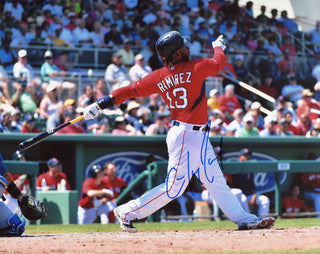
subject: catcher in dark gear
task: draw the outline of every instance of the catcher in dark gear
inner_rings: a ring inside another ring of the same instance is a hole
[[[36,199],[27,195],[23,195],[13,181],[8,172],[3,162],[2,157],[0,153],[0,196],[3,197],[3,191],[6,189],[10,195],[18,200],[18,203],[22,213],[27,220],[37,220],[47,216],[47,210],[44,204]],[[0,236],[21,236],[25,229],[25,220],[19,218],[19,216],[15,214],[2,202],[0,202]]]

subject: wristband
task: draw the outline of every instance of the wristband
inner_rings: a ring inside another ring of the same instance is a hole
[[[8,186],[7,190],[10,195],[14,198],[16,199],[21,195],[22,195],[20,191],[14,182],[11,182]]]
[[[114,106],[115,102],[113,97],[112,95],[108,95],[102,98],[97,101],[98,106],[102,109],[109,108],[113,106]]]

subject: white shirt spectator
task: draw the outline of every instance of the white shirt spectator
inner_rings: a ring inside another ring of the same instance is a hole
[[[13,17],[18,20],[20,21],[22,16],[22,14],[24,10],[21,4],[18,2],[16,7],[13,6],[12,2],[5,1],[4,12],[5,13],[6,11],[10,11]]]
[[[129,73],[130,80],[133,82],[135,82],[139,80],[149,74],[153,70],[148,66],[144,65],[144,56],[141,54],[137,54],[135,57],[135,65],[130,68]]]
[[[48,4],[44,5],[42,9],[43,11],[46,10],[50,10],[51,14],[53,15],[57,15],[58,17],[62,17],[63,15],[63,7],[56,4],[56,0],[51,0]]]
[[[74,37],[71,31],[67,28],[63,27],[61,32],[59,38],[63,40],[67,43],[72,47],[74,46]]]
[[[88,42],[88,40],[92,40],[90,32],[85,28],[85,20],[81,19],[79,22],[78,26],[73,30],[73,34],[76,46],[77,45],[79,45],[87,47],[91,47],[92,45],[92,43]]]

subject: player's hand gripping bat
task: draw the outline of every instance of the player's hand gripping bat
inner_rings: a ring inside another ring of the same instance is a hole
[[[43,132],[29,139],[24,141],[19,144],[19,148],[22,150],[25,150],[35,145],[54,134],[60,130],[68,126],[80,121],[84,119],[84,116],[82,115],[68,122],[62,124],[58,126],[57,127],[45,132]]]

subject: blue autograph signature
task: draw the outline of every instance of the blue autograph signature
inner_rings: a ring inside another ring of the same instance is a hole
[[[213,183],[214,179],[214,177],[209,178],[207,171],[207,166],[209,166],[213,164],[216,159],[220,158],[222,159],[222,149],[223,137],[221,137],[220,142],[220,152],[213,158],[207,158],[207,149],[209,141],[209,133],[211,122],[210,120],[208,123],[208,129],[205,133],[202,143],[200,153],[200,157],[201,165],[203,165],[204,169],[204,173],[206,178],[209,183]],[[166,188],[167,194],[169,198],[174,199],[179,195],[185,184],[187,178],[187,184],[189,183],[193,175],[196,175],[201,183],[202,184],[203,182],[201,181],[200,172],[199,173],[200,168],[197,168],[194,172],[190,167],[190,151],[187,151],[187,177],[183,176],[181,177],[176,179],[176,181],[181,182],[179,190],[176,194],[175,196],[170,196],[169,192],[171,187],[168,186],[169,178],[171,173],[176,173],[177,169],[174,167],[171,168],[168,173],[166,179]],[[220,165],[223,172],[223,165],[221,161]],[[192,189],[191,192],[192,194]]]

